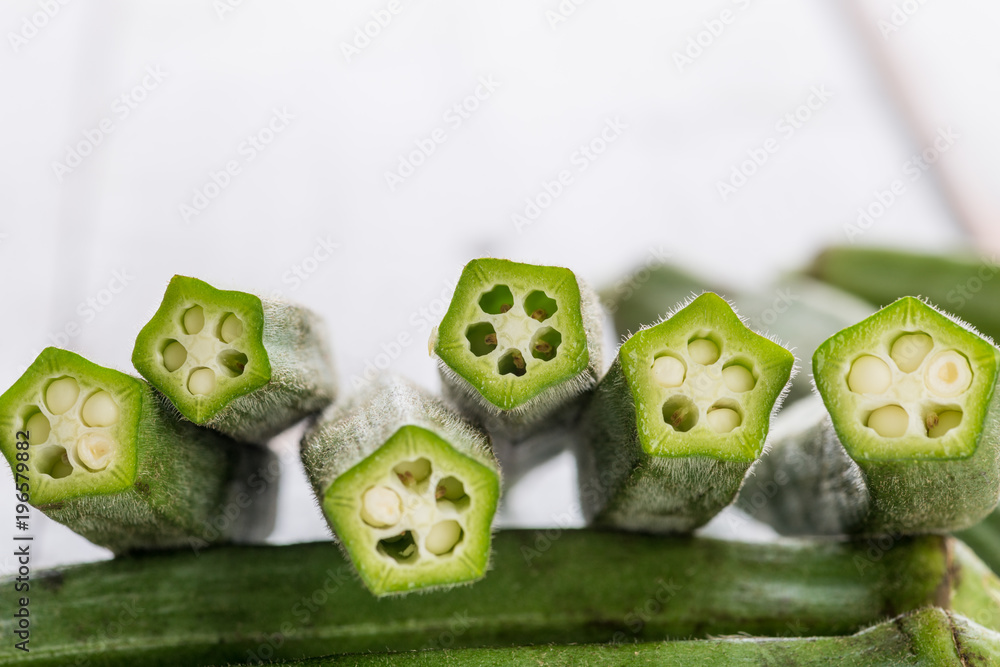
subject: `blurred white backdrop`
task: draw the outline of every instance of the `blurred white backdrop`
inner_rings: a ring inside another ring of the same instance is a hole
[[[654,257],[667,258],[734,284],[753,284],[806,261],[822,244],[848,242],[858,213],[899,178],[906,189],[856,241],[938,249],[971,243],[974,231],[983,250],[998,248],[995,156],[1000,146],[995,122],[1000,54],[994,35],[1000,9],[986,0],[871,2],[744,0],[676,3],[563,0],[486,2],[378,0],[350,3],[181,0],[169,2],[8,0],[0,9],[5,44],[0,47],[0,302],[4,308],[0,386],[9,387],[45,345],[64,345],[102,364],[129,371],[133,338],[158,304],[171,274],[195,275],[221,287],[281,295],[302,302],[326,316],[344,389],[384,352],[393,370],[437,389],[437,374],[424,346],[465,260],[484,254],[569,267],[597,286]],[[507,523],[547,526],[574,515],[573,468],[565,457],[533,475],[506,508]],[[276,542],[327,538],[298,466],[294,433],[274,443],[286,463]],[[102,557],[108,554],[34,512],[36,567]],[[934,168],[912,181],[903,166],[948,127],[957,138]],[[11,536],[13,500],[10,471],[0,465],[0,544]]]

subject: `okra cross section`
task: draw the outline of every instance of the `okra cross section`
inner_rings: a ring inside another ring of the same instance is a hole
[[[464,421],[442,403],[402,380],[388,380],[344,407],[336,407],[304,438],[302,457],[327,520],[370,592],[380,595],[465,583],[482,578],[489,561],[491,526],[499,498],[499,473],[485,434]]]
[[[137,337],[132,361],[138,371],[170,399],[185,418],[243,441],[262,443],[306,416],[320,411],[335,398],[336,384],[322,324],[316,315],[301,307],[237,291],[223,291],[195,278],[175,276],[170,282],[158,311]]]
[[[590,520],[598,524],[654,532],[680,532],[692,530],[710,519],[733,499],[748,469],[762,451],[773,414],[794,370],[794,358],[790,351],[747,328],[723,298],[705,292],[659,324],[641,330],[626,341],[607,375],[599,384],[583,420],[579,479],[582,502]]]
[[[997,381],[1000,353],[989,341],[915,297],[904,297],[867,319],[834,335],[816,351],[813,361],[815,381],[842,446],[863,472],[870,509],[862,526],[856,528],[865,532],[899,531],[912,532],[956,530],[980,521],[996,505],[1000,484]]]
[[[446,393],[473,417],[487,426],[491,431],[516,440],[541,426],[558,411],[569,412],[570,404],[595,385],[600,366],[600,323],[598,299],[568,269],[525,264],[499,259],[476,259],[465,266],[450,305],[432,340],[432,349],[438,357]]]
[[[249,475],[254,466],[266,462],[267,453],[254,446],[242,446],[222,436],[179,420],[147,383],[111,369],[101,367],[73,353],[48,347],[9,390],[0,397],[0,447],[20,482],[25,481],[29,501],[56,521],[62,522],[96,544],[117,551],[200,544],[267,535],[273,516],[273,496],[242,511],[237,519],[218,522],[225,504],[246,490],[249,480],[242,479],[243,470]]]

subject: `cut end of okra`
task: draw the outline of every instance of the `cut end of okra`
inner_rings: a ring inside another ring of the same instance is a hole
[[[323,509],[369,590],[377,596],[469,582],[482,578],[488,565],[492,522],[499,496],[499,479],[495,471],[460,453],[436,433],[415,425],[399,428],[378,450],[336,479],[324,496]]]
[[[664,322],[638,332],[623,345],[619,354],[624,375],[634,398],[639,438],[645,451],[651,455],[668,457],[709,456],[726,460],[752,461],[759,455],[767,435],[772,411],[790,378],[794,367],[794,357],[788,350],[747,328],[724,299],[713,293],[705,293],[695,299]]]
[[[438,330],[433,350],[448,369],[465,379],[491,404],[502,410],[517,408],[549,388],[570,380],[585,370],[589,363],[587,334],[582,316],[580,287],[573,273],[565,268],[538,266],[497,259],[476,259],[467,264],[458,283],[451,303]]]
[[[271,377],[270,361],[263,344],[263,305],[258,297],[243,292],[219,290],[195,278],[176,276],[170,281],[159,309],[137,337],[132,360],[139,373],[170,399],[185,418],[203,425],[234,400],[267,384]]]
[[[0,397],[0,444],[18,483],[28,481],[32,505],[47,505],[79,497],[114,493],[130,487],[135,480],[137,460],[136,443],[142,398],[140,381],[117,371],[98,366],[71,352],[55,348],[46,348],[11,388]]]
[[[974,453],[981,434],[998,373],[998,352],[992,344],[918,299],[906,296],[856,325],[837,333],[817,349],[813,360],[815,381],[845,447],[854,459],[874,460],[928,458],[964,458]]]

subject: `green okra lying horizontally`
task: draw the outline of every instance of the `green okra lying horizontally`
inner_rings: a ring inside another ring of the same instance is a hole
[[[904,297],[867,319],[834,335],[817,350],[813,360],[814,379],[845,451],[857,465],[865,503],[847,532],[940,532],[966,528],[985,518],[996,506],[1000,488],[1000,397],[996,393],[1000,352],[989,341],[915,297]]]
[[[530,665],[543,665],[547,667],[575,667],[581,665],[684,665],[690,667],[715,667],[719,665],[757,665],[797,667],[824,666],[836,663],[856,667],[899,665],[925,665],[929,667],[989,667],[1000,664],[1000,633],[953,613],[936,608],[925,608],[889,620],[850,636],[810,638],[776,638],[737,636],[714,639],[647,643],[620,642],[600,645],[576,644],[505,648],[447,649],[398,653],[351,654],[280,663],[300,667],[336,667],[350,665],[358,667],[402,666],[407,667],[496,667]]]
[[[928,536],[873,543],[797,542],[750,544],[698,538],[670,539],[638,534],[567,530],[498,532],[494,540],[494,569],[478,584],[390,599],[375,599],[354,576],[352,566],[325,543],[284,546],[222,547],[202,551],[154,554],[31,574],[32,637],[42,638],[28,655],[14,649],[10,641],[0,643],[0,665],[67,665],[79,657],[95,665],[212,665],[300,658],[341,653],[451,647],[505,647],[530,644],[623,642],[716,637],[738,633],[762,636],[830,636],[850,634],[898,614],[936,605],[994,629],[1000,614],[1000,580],[953,538]],[[0,634],[10,637],[14,619],[8,613],[0,617]]]
[[[188,546],[198,548],[218,541],[263,539],[270,531],[274,521],[275,485],[261,487],[261,471],[268,467],[270,454],[262,448],[238,443],[179,419],[169,405],[144,381],[93,363],[71,352],[49,347],[43,351],[22,376],[0,399],[0,448],[10,464],[23,499],[96,544],[120,553],[135,550]]]
[[[589,520],[598,525],[654,532],[687,532],[704,524],[733,500],[749,467],[761,455],[772,416],[794,370],[794,357],[788,350],[747,328],[724,299],[710,292],[689,302],[663,322],[637,332],[623,344],[608,374],[599,384],[580,424],[579,481],[582,506]]]
[[[475,259],[465,266],[449,307],[430,344],[438,359],[446,395],[493,435],[516,441],[539,431],[572,422],[584,394],[593,388],[601,371],[601,336],[600,305],[596,297],[569,269],[517,263],[498,259]]]
[[[302,440],[302,458],[325,517],[371,593],[380,595],[467,583],[481,579],[489,563],[491,526],[500,496],[500,474],[486,434],[460,417],[442,402],[401,379],[387,378],[350,400],[332,407]]]
[[[196,278],[173,276],[158,310],[138,335],[131,360],[142,376],[169,398],[180,413],[194,423],[212,428],[240,441],[263,443],[308,415],[319,412],[333,401],[336,393],[336,380],[323,326],[318,316],[302,307],[237,291],[222,291]]]

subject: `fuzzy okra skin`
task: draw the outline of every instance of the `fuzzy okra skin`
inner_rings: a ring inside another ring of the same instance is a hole
[[[301,667],[337,667],[351,665],[358,667],[411,666],[497,667],[527,665],[563,666],[644,664],[713,667],[720,665],[766,665],[770,667],[803,667],[836,664],[863,666],[913,665],[931,667],[989,667],[1000,663],[1000,633],[953,613],[936,608],[927,608],[905,614],[849,636],[809,638],[730,637],[716,639],[645,643],[618,643],[599,645],[524,646],[508,648],[439,650],[377,654],[355,654],[279,663]]]
[[[263,539],[270,531],[274,520],[275,489],[255,486],[253,474],[268,467],[270,453],[260,447],[243,445],[179,419],[163,399],[146,382],[111,369],[100,367],[72,352],[47,347],[9,390],[0,397],[0,447],[12,468],[19,491],[26,492],[31,504],[92,542],[116,552],[189,546],[196,549],[218,541]],[[226,515],[238,506],[235,516]]]
[[[582,505],[589,520],[598,525],[653,532],[686,532],[704,524],[733,500],[750,465],[759,457],[767,436],[770,420],[794,370],[794,357],[788,350],[747,328],[724,299],[710,292],[691,301],[663,322],[635,333],[622,347],[611,369],[599,384],[582,420],[578,478]]]
[[[302,440],[302,459],[326,519],[369,590],[377,596],[475,582],[485,574],[489,561],[492,522],[500,496],[500,472],[490,448],[489,437],[431,395],[401,379],[387,377],[351,400],[330,409]]]
[[[490,258],[473,260],[465,266],[448,309],[430,344],[438,359],[446,396],[494,435],[516,442],[542,430],[571,423],[584,395],[593,388],[601,371],[601,314],[598,299],[570,270],[558,267],[540,266]]]
[[[826,541],[752,544],[697,538],[671,538],[568,529],[554,536],[543,531],[500,531],[494,541],[494,569],[477,585],[390,599],[375,599],[354,576],[352,566],[326,543],[285,546],[219,547],[200,552],[151,554],[39,573],[31,578],[32,639],[41,638],[28,655],[0,642],[0,665],[67,665],[79,656],[95,667],[118,665],[224,664],[374,651],[398,651],[442,647],[504,647],[529,644],[623,642],[697,638],[742,633],[761,636],[830,636],[850,634],[901,613],[936,605],[994,629],[1000,616],[1000,581],[952,538],[937,536],[902,538],[877,551],[867,544]],[[10,637],[14,618],[0,615],[0,634]]]
[[[244,442],[263,443],[303,418],[321,411],[336,398],[336,379],[323,325],[317,314],[299,306],[238,291],[222,291],[196,278],[173,276],[158,310],[137,336],[132,358],[134,367],[168,398],[185,418]]]
[[[905,296],[867,319],[833,336],[815,352],[813,363],[815,381],[842,447],[859,469],[866,504],[847,532],[874,534],[954,531],[969,527],[986,517],[995,508],[1000,490],[1000,398],[995,391],[1000,365],[1000,352],[989,341],[919,299]]]

